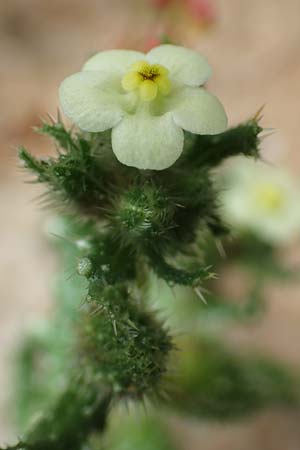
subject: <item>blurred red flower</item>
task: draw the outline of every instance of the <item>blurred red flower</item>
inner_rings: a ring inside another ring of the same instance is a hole
[[[215,20],[216,16],[216,11],[215,6],[213,0],[149,0],[153,5],[158,8],[162,8],[167,7],[170,3],[184,6],[193,17],[202,21],[211,22]]]
[[[186,4],[192,14],[195,18],[199,18],[201,20],[210,21],[208,22],[215,20],[216,16],[216,12],[215,7],[212,1],[210,0],[183,0]]]

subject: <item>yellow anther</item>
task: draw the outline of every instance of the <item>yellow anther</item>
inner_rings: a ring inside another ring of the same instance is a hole
[[[140,60],[142,61],[138,61],[131,66],[131,70],[133,71],[137,71],[138,72],[143,73],[149,69],[150,65],[147,61]]]
[[[141,100],[146,101],[153,101],[157,96],[158,92],[164,95],[168,95],[171,89],[171,82],[168,76],[169,70],[158,64],[151,64],[144,60],[138,61],[132,65],[129,72],[122,78],[122,87],[127,91],[138,90]]]
[[[256,187],[255,193],[255,197],[258,204],[265,209],[271,211],[275,211],[281,208],[284,201],[284,197],[282,191],[279,186],[274,185],[270,183],[266,183],[260,185]]]
[[[156,71],[159,75],[163,76],[167,76],[169,74],[169,70],[163,66],[158,64],[155,64],[151,66],[153,71]]]
[[[139,93],[140,97],[143,101],[151,101],[155,99],[157,95],[158,88],[157,84],[153,81],[149,80],[144,80],[140,85],[139,89]]]

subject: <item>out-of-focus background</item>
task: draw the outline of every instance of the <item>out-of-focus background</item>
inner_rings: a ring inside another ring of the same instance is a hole
[[[207,86],[222,100],[232,125],[251,117],[265,104],[263,127],[275,129],[275,133],[263,141],[263,152],[266,160],[286,168],[296,177],[300,178],[299,126],[300,122],[300,0],[254,0],[247,2],[240,0],[211,0],[212,9],[198,17],[196,11],[178,4],[162,10],[149,0],[10,0],[2,0],[0,4],[0,98],[1,102],[0,125],[0,297],[0,442],[9,441],[14,435],[9,403],[13,388],[13,357],[24,332],[36,318],[51,315],[50,295],[51,278],[57,264],[55,256],[47,242],[45,228],[47,213],[33,200],[42,192],[37,186],[24,184],[25,174],[17,167],[16,146],[22,143],[37,154],[46,155],[52,149],[46,139],[33,133],[32,129],[47,112],[55,116],[58,104],[57,88],[64,77],[78,70],[90,54],[101,49],[118,48],[148,49],[162,33],[167,33],[174,42],[194,48],[207,56],[213,68],[213,76]],[[178,438],[187,449],[216,450],[267,450],[300,450],[299,414],[283,411],[261,413],[257,416],[229,425],[205,423],[176,422]],[[300,366],[300,306],[299,285],[268,285],[268,311],[264,319],[254,325],[234,329],[229,336],[235,346],[251,346],[263,350],[295,367]],[[282,250],[282,258],[293,263],[300,259],[298,242],[293,241]]]

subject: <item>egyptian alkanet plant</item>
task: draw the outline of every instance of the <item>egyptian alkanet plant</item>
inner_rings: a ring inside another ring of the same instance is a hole
[[[43,122],[38,131],[54,141],[57,152],[55,157],[37,159],[21,146],[19,154],[23,167],[33,175],[35,181],[46,186],[45,200],[64,224],[63,240],[58,239],[62,262],[77,266],[77,274],[64,282],[64,308],[60,303],[57,314],[59,322],[56,345],[63,356],[58,367],[60,382],[51,390],[53,372],[46,383],[51,394],[42,411],[40,407],[18,442],[3,448],[25,450],[74,450],[112,448],[140,448],[143,431],[148,441],[148,449],[172,449],[170,442],[159,438],[162,424],[145,415],[129,441],[121,434],[132,425],[119,424],[113,432],[108,419],[122,402],[138,405],[146,402],[150,411],[175,411],[204,417],[223,418],[237,416],[269,403],[294,403],[294,385],[289,374],[272,362],[238,359],[214,340],[193,338],[194,328],[186,329],[184,338],[178,336],[177,330],[166,324],[157,306],[163,293],[158,290],[155,305],[151,303],[149,293],[153,280],[162,280],[174,289],[179,286],[202,297],[206,288],[217,275],[217,270],[207,257],[207,242],[218,242],[231,231],[219,216],[219,198],[215,170],[225,159],[238,155],[255,159],[259,158],[259,140],[262,129],[259,124],[259,113],[236,127],[227,129],[227,118],[222,103],[203,86],[212,73],[205,58],[190,49],[172,45],[161,45],[144,54],[136,51],[114,50],[100,52],[87,61],[81,71],[68,77],[62,83],[59,91],[62,113],[73,123],[69,128],[60,113],[56,121]],[[38,384],[33,381],[24,391],[32,401]],[[30,355],[30,346],[23,355],[25,363]],[[223,378],[216,381],[213,375],[221,372]],[[188,353],[190,359],[189,364],[184,364]],[[117,443],[118,432],[123,446]]]

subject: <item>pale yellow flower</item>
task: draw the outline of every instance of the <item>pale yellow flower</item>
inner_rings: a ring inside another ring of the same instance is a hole
[[[300,235],[300,208],[299,203],[300,193],[300,189],[294,182],[289,174],[272,166],[261,162],[238,158],[230,165],[225,169],[225,187],[221,198],[222,204],[222,210],[225,218],[230,225],[239,230],[250,231],[254,233],[264,240],[271,243],[280,243],[288,240],[296,235]]]
[[[215,134],[225,131],[227,124],[227,117],[221,104],[216,97],[206,91],[202,86],[210,76],[211,70],[205,58],[193,51],[182,47],[170,45],[161,45],[144,54],[136,51],[122,50],[113,50],[101,52],[92,57],[83,67],[82,71],[65,79],[60,88],[60,99],[63,111],[80,129],[92,132],[101,132],[112,128],[112,148],[118,160],[124,164],[142,169],[162,170],[172,165],[179,157],[183,150],[184,130],[197,134]]]

